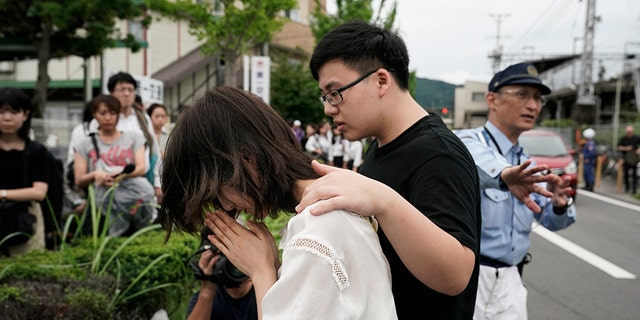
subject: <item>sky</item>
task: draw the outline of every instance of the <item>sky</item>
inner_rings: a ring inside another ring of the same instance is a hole
[[[489,81],[493,73],[492,62],[487,55],[497,47],[498,24],[500,20],[500,42],[503,54],[501,69],[523,60],[544,58],[582,52],[587,0],[537,0],[533,1],[513,0],[398,0],[395,27],[407,45],[410,59],[410,69],[416,71],[418,77],[444,81],[455,84],[463,84],[466,80]],[[640,53],[640,0],[596,0],[596,15],[601,20],[595,24],[594,49],[594,74],[601,58],[606,69],[605,78],[619,73],[622,68],[622,52]],[[327,0],[328,13],[336,12],[335,0]],[[392,1],[388,0],[387,9]]]

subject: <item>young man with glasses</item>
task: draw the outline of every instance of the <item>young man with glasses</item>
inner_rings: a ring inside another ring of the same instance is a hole
[[[527,292],[521,277],[523,265],[529,262],[530,234],[534,218],[543,226],[553,231],[569,227],[575,220],[575,209],[572,198],[567,195],[571,190],[569,182],[554,174],[540,174],[547,171],[546,165],[537,166],[522,150],[518,140],[521,133],[533,128],[542,109],[545,95],[552,91],[539,80],[537,70],[531,63],[518,63],[496,73],[489,84],[485,99],[489,109],[488,120],[482,127],[457,131],[457,134],[469,149],[474,158],[480,179],[482,222],[480,261],[480,273],[474,319],[527,319],[526,299]]]
[[[438,115],[429,113],[413,99],[409,91],[409,57],[403,40],[395,33],[361,21],[352,21],[337,27],[325,35],[317,45],[310,61],[311,74],[318,81],[325,114],[332,117],[334,122],[347,140],[355,141],[364,138],[375,137],[358,172],[313,163],[315,170],[324,176],[306,188],[302,199],[296,210],[301,211],[309,205],[321,199],[310,212],[317,215],[336,209],[344,209],[362,215],[376,217],[380,225],[378,232],[382,248],[390,264],[394,298],[399,319],[429,318],[436,319],[471,319],[477,286],[480,221],[478,178],[471,156],[463,144],[444,124]]]

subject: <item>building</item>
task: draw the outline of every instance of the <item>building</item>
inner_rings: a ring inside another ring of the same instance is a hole
[[[453,128],[457,129],[464,128],[470,128],[483,125],[487,118],[487,107],[485,101],[485,95],[487,91],[488,83],[477,81],[466,81],[464,85],[455,88],[454,99],[454,105]]]
[[[549,120],[568,121],[575,127],[590,126],[596,129],[599,134],[610,134],[613,142],[616,138],[620,123],[633,122],[640,111],[640,106],[637,102],[637,97],[640,97],[640,55],[626,54],[615,62],[623,61],[621,72],[610,78],[604,77],[604,67],[594,74],[592,91],[595,97],[593,104],[580,104],[577,98],[578,92],[577,76],[580,70],[581,62],[579,55],[570,55],[529,61],[534,64],[540,73],[540,77],[544,83],[552,89],[552,93],[548,96],[539,121]],[[474,127],[485,124],[487,109],[484,97],[487,91],[488,82],[468,81],[462,86],[455,89],[454,110],[454,122],[453,127],[457,129]],[[601,126],[609,126],[607,130],[597,130]]]
[[[135,35],[143,48],[134,54],[129,48],[113,48],[105,50],[103,55],[85,60],[75,55],[49,61],[48,72],[51,79],[48,92],[48,101],[43,114],[44,121],[33,121],[37,140],[44,141],[53,134],[61,146],[65,147],[72,127],[81,122],[82,112],[86,99],[97,95],[106,90],[106,80],[110,74],[120,71],[127,72],[145,81],[145,90],[141,94],[145,103],[161,101],[166,105],[172,115],[177,115],[179,107],[190,104],[194,97],[201,95],[208,89],[223,83],[224,63],[218,56],[204,56],[200,51],[200,42],[188,32],[188,23],[181,21],[174,21],[149,11],[154,18],[149,28],[143,28],[139,22],[120,21],[117,28]],[[296,9],[281,13],[289,20],[270,42],[257,44],[250,50],[249,55],[269,55],[277,52],[284,53],[292,59],[304,60],[310,55],[315,41],[310,29],[310,15],[315,6],[315,0],[299,0]],[[35,86],[38,64],[34,53],[29,58],[30,48],[21,44],[5,43],[0,38],[0,58],[4,58],[0,65],[0,87],[14,86],[31,93]],[[237,74],[237,87],[243,87],[244,74],[241,66]],[[19,60],[16,54],[12,60],[10,55],[17,46],[22,56]],[[326,0],[319,2],[326,9]]]

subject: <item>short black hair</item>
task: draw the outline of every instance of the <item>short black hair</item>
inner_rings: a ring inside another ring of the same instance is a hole
[[[150,116],[152,116],[153,112],[156,108],[160,108],[164,109],[167,114],[168,112],[167,108],[163,105],[158,103],[152,103],[147,110],[147,114]]]
[[[135,90],[139,87],[138,86],[137,82],[133,76],[128,73],[122,72],[118,72],[110,77],[108,81],[107,86],[109,92],[113,92],[117,83],[129,83],[133,85]]]
[[[313,78],[317,81],[319,69],[326,63],[333,60],[338,60],[353,69],[363,74],[377,68],[384,68],[392,73],[401,89],[408,90],[409,78],[409,60],[407,48],[404,42],[397,33],[379,26],[359,20],[352,20],[336,27],[327,33],[319,42],[313,52],[309,65]]]
[[[29,113],[27,119],[17,133],[19,137],[25,140],[29,137],[30,126],[31,120],[33,115],[34,107],[29,96],[23,91],[17,88],[0,88],[0,107],[7,105],[12,109],[18,111],[24,111]]]

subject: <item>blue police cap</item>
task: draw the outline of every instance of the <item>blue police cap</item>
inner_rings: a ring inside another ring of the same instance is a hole
[[[532,85],[538,87],[543,95],[548,95],[551,91],[551,89],[542,83],[538,76],[538,72],[534,65],[530,63],[519,63],[510,66],[503,70],[495,74],[489,84],[488,89],[491,92],[497,92],[502,87],[508,85],[522,84],[525,85]]]

